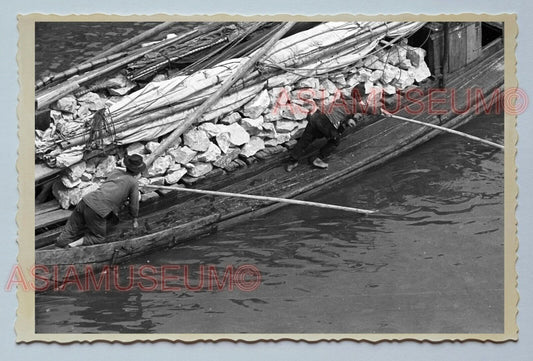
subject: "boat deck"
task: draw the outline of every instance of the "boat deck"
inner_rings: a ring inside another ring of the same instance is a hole
[[[442,132],[391,118],[374,116],[371,123],[345,136],[337,150],[330,160],[328,170],[316,169],[307,164],[303,164],[290,173],[285,172],[282,160],[287,157],[287,153],[278,153],[267,159],[256,160],[254,164],[220,176],[207,179],[195,184],[195,188],[213,189],[230,192],[289,198],[304,198],[325,187],[341,184],[343,179],[359,174],[407,151]],[[170,192],[156,202],[143,206],[138,229],[132,231],[129,220],[122,221],[109,236],[110,243],[66,250],[38,250],[36,257],[37,264],[48,265],[58,264],[56,252],[67,252],[69,257],[61,257],[65,264],[84,263],[102,263],[102,254],[107,262],[118,262],[144,252],[148,249],[169,246],[193,238],[199,234],[212,232],[221,227],[227,227],[256,215],[270,212],[284,205],[233,198],[189,195],[177,192]],[[430,115],[425,111],[410,115],[404,108],[396,114],[403,116],[452,128],[465,124],[472,116],[473,111],[458,115],[450,113],[449,90],[454,89],[457,109],[464,109],[467,105],[467,92],[477,88],[481,89],[488,104],[493,90],[503,86],[503,51],[500,50],[485,58],[457,77],[450,78],[446,86],[449,92],[426,93],[419,99],[427,105],[431,95],[435,110],[443,110],[447,114],[442,116]],[[51,243],[58,236],[59,228],[36,236],[36,246],[40,247]],[[365,204],[355,204],[350,206],[365,208]],[[47,212],[36,215],[36,224],[40,224],[37,219]]]

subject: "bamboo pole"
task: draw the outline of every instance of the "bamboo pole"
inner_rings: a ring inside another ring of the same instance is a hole
[[[275,68],[279,67],[288,68],[298,68],[317,59],[323,59],[328,56],[333,56],[347,49],[357,46],[364,47],[360,44],[365,44],[365,42],[375,39],[381,36],[385,36],[389,31],[394,29],[399,26],[400,23],[394,22],[393,23],[383,24],[370,29],[363,28],[361,32],[348,39],[340,39],[334,43],[325,48],[316,48],[306,53],[297,54],[293,57],[288,59],[281,64],[273,63],[270,59],[275,53],[281,51],[281,49],[277,49],[277,51],[269,55],[269,57],[264,65],[270,66]]]
[[[282,25],[272,27],[272,29],[258,38],[243,42],[244,39],[237,39],[237,43],[213,56],[208,55],[204,57],[197,63],[205,69],[230,58],[236,58],[244,56],[249,52],[258,48],[259,45],[266,42]],[[258,22],[249,30],[247,30],[247,36],[262,28],[268,23],[264,22]]]
[[[233,75],[226,79],[218,91],[199,107],[189,119],[178,126],[159,146],[145,161],[148,167],[150,166],[156,158],[160,156],[168,147],[174,144],[179,136],[199,119],[218,99],[260,59],[278,40],[294,26],[295,22],[287,22],[267,43],[264,47],[259,50],[249,59],[235,71]]]
[[[186,111],[198,106],[216,91],[216,89],[207,89],[208,93],[204,93],[200,96],[193,97],[185,101],[167,107],[161,108],[132,117],[131,118],[127,117],[114,121],[115,133],[117,134],[120,132],[151,122],[156,122],[161,119],[175,115],[180,112]],[[64,149],[82,144],[87,141],[90,131],[88,130],[71,138],[61,139],[56,142],[60,143]],[[228,90],[232,93],[241,90],[243,84],[235,84]],[[251,83],[250,86],[256,85],[259,83]]]
[[[127,55],[127,52],[120,53],[114,54],[104,58],[101,58],[72,67],[60,73],[55,74],[44,78],[37,81],[35,85],[35,89],[37,90],[43,87],[48,84],[70,77],[82,72],[87,71],[103,64],[111,62],[116,60]]]
[[[200,98],[190,100],[165,108],[146,113],[142,113],[141,115],[129,118],[125,118],[114,122],[115,134],[150,122],[155,122],[161,119],[190,109],[205,101],[205,97],[198,97]],[[76,146],[86,142],[91,131],[88,130],[72,138],[62,139],[57,142],[61,143],[63,148]]]
[[[268,57],[263,64],[265,67],[261,72],[255,71],[252,72],[242,80],[242,84],[247,84],[259,77],[269,77],[279,74],[284,71],[290,71],[295,72],[312,70],[304,67],[313,61],[321,60],[319,61],[324,62],[325,56],[330,56],[355,46],[362,44],[377,35],[381,36],[384,29],[393,30],[399,25],[388,26],[384,25],[379,25],[371,31],[367,29],[363,32],[347,42],[341,43],[340,41],[335,43],[324,49],[316,50],[312,52],[319,52],[319,54],[313,58],[306,54],[300,54],[292,59],[293,63],[276,64],[269,62]],[[397,37],[389,43],[392,43],[403,37]],[[329,68],[323,71],[325,73],[333,70]],[[376,29],[378,29],[382,32],[376,35]],[[363,44],[357,49],[364,48]],[[300,58],[304,55],[308,58]],[[278,52],[283,49],[277,49]]]
[[[163,117],[168,116],[198,105],[207,100],[205,99],[215,93],[218,89],[209,89],[209,93],[202,96],[176,105],[172,105],[142,114],[131,119],[115,120],[116,131],[121,131],[146,122],[156,120]],[[258,80],[257,77],[260,75],[258,71],[253,71],[231,87],[229,91],[236,90],[235,87],[239,88],[244,86],[244,84],[252,83]],[[74,138],[63,141],[64,146],[71,146],[80,144],[86,141],[86,132]],[[388,27],[384,25],[378,25],[375,29],[381,28],[390,30],[395,29],[397,25],[389,25]],[[356,37],[358,41],[365,38],[372,34],[360,34]],[[276,71],[269,71],[270,75],[280,72],[282,70],[276,69]],[[277,27],[276,31],[282,28],[283,24]],[[391,42],[394,42],[401,37],[397,37]],[[270,34],[276,33],[275,31],[271,31]],[[221,86],[217,84],[214,88]],[[392,45],[390,42],[386,45]]]
[[[126,41],[116,45],[101,53],[96,55],[88,60],[87,63],[114,53],[121,51],[139,43],[144,40],[152,37],[171,27],[176,22],[166,22],[159,24],[153,28],[149,29],[138,35]]]
[[[63,96],[78,88],[83,83],[98,77],[123,66],[151,52],[156,51],[176,42],[181,41],[187,41],[191,39],[195,36],[201,35],[209,32],[215,29],[215,25],[211,24],[197,28],[181,35],[161,42],[140,52],[131,55],[121,59],[102,68],[94,70],[84,75],[61,84],[57,87],[35,95],[36,109],[38,110],[42,109]]]
[[[424,122],[419,121],[412,119],[400,116],[395,115],[386,111],[386,110],[382,109],[382,111],[385,116],[401,120],[412,123],[429,127],[443,131],[449,133],[457,135],[473,140],[489,145],[493,147],[501,149],[505,149],[503,145],[486,140],[466,133],[444,127]]]
[[[363,214],[371,214],[377,211],[350,207],[314,202],[292,199],[245,194],[225,192],[204,190],[185,188],[172,186],[152,185],[146,185],[142,187],[156,189],[174,190],[185,192],[209,195],[241,198],[272,202],[315,207],[328,209],[332,209]]]

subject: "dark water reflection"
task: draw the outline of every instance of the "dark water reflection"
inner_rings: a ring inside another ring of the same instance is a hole
[[[96,55],[157,25],[155,22],[37,22],[35,26],[35,68],[36,80],[52,73],[58,73],[66,70],[72,66],[81,64],[89,58]],[[177,23],[169,28],[164,30],[158,35],[158,39],[164,39],[167,33],[179,34],[193,28],[196,23],[189,22]],[[148,43],[152,39],[143,41]]]
[[[199,285],[199,266],[214,265],[221,275],[227,266],[254,265],[261,273],[262,281],[259,288],[250,292],[235,290],[210,291],[205,287],[198,291],[185,290],[143,292],[137,288],[127,292],[82,292],[68,291],[36,295],[36,332],[91,332],[204,333],[208,332],[345,333],[471,333],[503,332],[503,153],[457,137],[444,135],[375,170],[325,190],[310,200],[380,210],[377,215],[363,217],[343,212],[300,207],[285,207],[271,214],[180,246],[144,257],[122,267],[146,265],[188,265],[193,272],[189,279],[192,285]],[[460,130],[503,143],[503,119],[498,116],[480,116]],[[121,284],[126,284],[128,272],[121,273]]]

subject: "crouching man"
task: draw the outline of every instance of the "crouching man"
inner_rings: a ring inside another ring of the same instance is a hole
[[[124,163],[127,171],[117,170],[110,173],[104,183],[102,183],[99,189],[86,195],[78,204],[68,220],[64,229],[57,239],[55,244],[60,247],[73,247],[97,244],[105,242],[105,238],[107,231],[108,222],[118,221],[118,214],[122,205],[129,199],[129,212],[133,219],[133,229],[138,227],[137,221],[139,205],[138,179],[146,167],[140,155],[135,154],[125,158]]]
[[[299,162],[305,154],[307,149],[315,139],[326,138],[327,142],[319,151],[319,155],[310,161],[315,167],[323,169],[328,167],[327,160],[339,144],[341,134],[348,128],[356,125],[355,118],[367,112],[375,114],[380,114],[380,106],[378,105],[373,107],[361,102],[357,102],[353,99],[348,100],[340,99],[334,103],[327,107],[323,112],[317,111],[307,117],[308,123],[300,139],[290,152],[290,157],[289,162],[285,168],[287,172],[290,172],[298,166]]]

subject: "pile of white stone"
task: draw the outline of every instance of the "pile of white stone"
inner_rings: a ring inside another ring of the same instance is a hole
[[[359,76],[358,80],[364,83],[366,92],[368,92],[373,88],[382,89],[385,94],[395,94],[398,89],[402,90],[416,83],[420,83],[432,75],[424,59],[426,53],[424,49],[407,45],[405,41],[398,45],[394,45],[388,52],[380,51],[365,58],[364,62],[357,64]]]
[[[263,89],[249,102],[242,107],[213,122],[202,123],[183,134],[174,146],[166,150],[165,154],[155,160],[139,183],[143,185],[175,185],[181,183],[186,179],[191,182],[219,169],[230,171],[236,168],[231,166],[233,162],[252,157],[262,150],[286,145],[290,141],[299,137],[307,125],[307,112],[326,107],[339,96],[350,97],[352,89],[359,84],[363,85],[366,95],[394,94],[398,91],[419,83],[428,78],[431,74],[424,60],[425,50],[401,44],[392,47],[386,52],[380,52],[370,55],[346,72],[335,73],[323,78],[305,78],[294,81],[289,80],[282,86]],[[145,157],[160,145],[156,140],[145,142],[137,142],[123,147],[121,156],[111,155],[78,162],[64,171],[62,176],[53,184],[53,194],[64,209],[77,204],[84,195],[96,189],[109,173],[117,167],[123,167],[123,155],[136,154]]]

